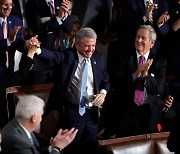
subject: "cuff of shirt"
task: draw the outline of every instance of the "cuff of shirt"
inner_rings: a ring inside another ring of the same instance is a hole
[[[7,45],[8,47],[12,45],[11,44],[8,38],[7,39]]]
[[[69,14],[67,12],[64,17],[62,19],[57,16],[56,17],[57,20],[59,25],[63,24],[62,23],[62,21],[63,21],[67,18]]]
[[[147,21],[147,20],[146,16],[143,16],[143,20],[145,24]]]
[[[105,89],[101,89],[100,93],[104,94],[106,97],[107,91]]]
[[[158,27],[162,27],[164,25],[162,24],[158,24]]]
[[[41,48],[38,48],[35,53],[38,55],[40,55],[42,51],[41,52]]]

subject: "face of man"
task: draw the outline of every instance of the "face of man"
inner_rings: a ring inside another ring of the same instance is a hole
[[[142,55],[143,55],[149,51],[152,45],[154,45],[155,40],[154,42],[154,40],[150,40],[149,37],[149,31],[147,29],[143,28],[142,28],[138,30],[136,35],[135,42],[135,47],[138,52]]]
[[[85,38],[80,42],[82,43],[77,43],[76,46],[77,51],[84,57],[88,58],[92,58],[91,57],[95,50],[96,40],[91,38]]]
[[[9,16],[10,13],[12,9],[13,5],[12,0],[0,0],[0,17],[5,17]]]

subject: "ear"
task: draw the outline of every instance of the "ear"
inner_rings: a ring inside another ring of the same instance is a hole
[[[153,48],[155,43],[155,40],[152,40],[151,43],[151,48]]]
[[[36,122],[37,116],[34,116],[34,114],[31,118],[31,122],[34,123]]]

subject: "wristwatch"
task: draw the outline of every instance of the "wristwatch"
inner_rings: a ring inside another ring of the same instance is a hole
[[[55,147],[52,148],[56,150],[60,153],[62,150],[62,149],[58,147],[55,146]]]

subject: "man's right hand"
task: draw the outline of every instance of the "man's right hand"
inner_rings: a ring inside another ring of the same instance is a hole
[[[70,7],[70,1],[68,0],[62,0],[62,2],[59,9],[58,16],[61,20],[64,16],[65,16],[68,11]]]
[[[13,43],[16,39],[17,34],[19,30],[21,27],[22,26],[14,26],[10,33],[10,35],[8,39],[9,39],[10,43]]]
[[[65,130],[60,129],[57,134],[54,138],[51,138],[50,142],[51,144],[52,149],[53,147],[57,147],[61,149],[63,149],[71,143],[74,139],[78,131],[77,129],[73,128],[72,129],[68,131],[67,129]]]

